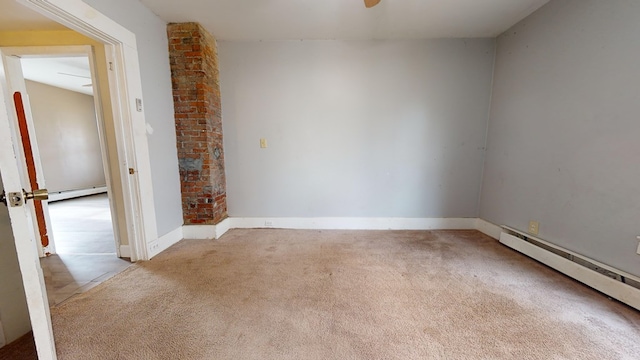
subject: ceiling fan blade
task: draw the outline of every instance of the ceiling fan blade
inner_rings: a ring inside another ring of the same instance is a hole
[[[366,8],[370,8],[378,4],[381,0],[364,0],[364,1]]]
[[[91,79],[91,77],[90,76],[86,76],[73,74],[61,72],[59,72],[57,73],[61,75],[65,75],[69,76],[82,78]]]

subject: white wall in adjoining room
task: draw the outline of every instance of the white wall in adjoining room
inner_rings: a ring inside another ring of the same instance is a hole
[[[477,217],[494,54],[494,39],[451,39],[445,40],[370,41],[322,41],[218,42],[220,69],[229,215],[233,217],[397,217],[420,218]],[[260,138],[266,138],[268,147],[260,149]]]
[[[6,207],[0,203],[0,313],[0,320],[1,324],[5,339],[0,339],[0,343],[10,343],[31,330],[31,326],[25,293],[18,261],[9,214]],[[1,178],[0,180],[0,194],[4,190]]]
[[[148,139],[158,235],[163,236],[181,226],[183,223],[177,151],[170,67],[169,66],[168,41],[166,31],[166,23],[138,1],[122,0],[101,1],[97,0],[82,0],[135,34],[137,43],[141,75],[145,119],[149,126]]]
[[[87,95],[27,80],[26,84],[31,106],[40,156],[47,188],[50,192],[54,192],[83,189],[106,186],[94,101],[92,96]]]
[[[640,255],[636,254],[640,232],[640,140],[640,83],[638,35],[640,31],[640,1],[565,0],[550,2],[503,34],[498,38],[493,93],[481,203],[480,217],[496,224],[505,224],[525,231],[530,220],[540,221],[540,238],[640,277]]]

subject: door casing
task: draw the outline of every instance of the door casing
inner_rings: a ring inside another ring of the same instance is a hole
[[[109,67],[108,76],[117,146],[117,150],[112,161],[118,161],[121,178],[112,180],[121,182],[125,198],[125,216],[132,261],[149,259],[148,242],[158,239],[147,137],[147,128],[144,115],[144,107],[138,112],[136,108],[136,99],[142,100],[142,89],[135,34],[80,0],[15,0],[18,2],[76,31],[105,45],[106,60]],[[129,173],[130,168],[134,170],[134,174]]]
[[[148,243],[157,239],[157,232],[144,109],[136,110],[136,99],[142,100],[142,88],[135,35],[125,28],[80,0],[15,0],[31,9],[86,36],[105,44],[106,60],[109,65],[108,80],[111,95],[117,146],[115,157],[120,167],[121,178],[113,180],[122,182],[125,198],[126,231],[129,236],[132,261],[149,259]],[[28,206],[19,206],[9,210],[33,331],[39,359],[56,359],[56,354],[50,315],[43,274],[40,266],[32,218]],[[0,171],[6,192],[22,190],[24,183],[19,164],[25,159],[13,146],[16,139],[10,121],[13,109],[10,102],[5,102],[7,96],[0,86]],[[133,168],[133,175],[128,170]]]
[[[0,48],[0,53],[6,56],[17,56],[21,58],[30,57],[39,57],[50,58],[72,56],[87,56],[89,62],[92,81],[98,133],[100,141],[101,153],[107,191],[110,197],[110,212],[112,216],[117,257],[121,257],[121,244],[119,228],[125,226],[120,219],[117,207],[114,200],[115,188],[112,183],[113,177],[111,170],[111,160],[114,149],[110,149],[107,143],[106,126],[104,120],[102,94],[93,47],[89,45],[62,45],[60,46],[34,46],[4,47]],[[55,246],[55,238],[52,231],[50,217],[45,203],[45,216],[51,244],[46,250],[43,246],[38,247],[40,257],[44,257],[46,253],[56,253]],[[32,133],[31,140],[35,152],[40,148],[37,144],[38,138]],[[39,176],[43,176],[41,169],[40,160],[36,157],[35,161]],[[19,82],[23,81],[22,75],[17,72],[10,77],[20,77]],[[46,178],[41,177],[38,181],[42,184],[46,184]],[[122,200],[123,194],[117,194],[118,199]],[[30,129],[34,129],[34,125],[29,123]],[[128,258],[129,253],[125,254]]]

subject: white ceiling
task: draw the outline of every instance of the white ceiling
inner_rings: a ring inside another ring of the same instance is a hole
[[[77,56],[75,57],[44,57],[22,58],[21,61],[24,78],[30,80],[65,89],[89,95],[93,95],[93,90],[92,86],[86,86],[92,83],[88,57],[86,56]]]
[[[365,9],[363,0],[144,0],[140,1],[167,22],[199,22],[217,38],[223,40],[321,39],[372,39],[474,37],[495,37],[549,1],[545,0],[382,0],[380,4],[370,9]],[[0,0],[0,31],[47,30],[57,30],[66,28],[33,11],[26,8],[12,0]]]
[[[218,39],[225,40],[327,39],[388,39],[493,37],[498,35],[549,1],[545,0],[382,0],[379,5],[369,9],[365,8],[363,0],[180,0],[140,0],[166,22],[199,22]]]
[[[166,22],[199,22],[217,38],[223,40],[327,39],[372,39],[472,37],[493,37],[499,34],[549,1],[545,0],[382,0],[380,4],[370,9],[365,9],[363,0],[296,0],[140,0]],[[25,77],[31,80],[91,95],[93,88],[84,85],[91,83],[87,58],[23,59]],[[67,28],[11,0],[0,0],[0,31],[52,30]],[[79,76],[63,75],[58,73],[70,74]]]

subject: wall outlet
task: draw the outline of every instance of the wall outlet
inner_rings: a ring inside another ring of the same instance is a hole
[[[273,222],[271,221],[265,221],[264,226],[267,227],[273,227]]]
[[[260,148],[267,148],[267,140],[265,138],[261,138],[260,141]]]
[[[158,243],[154,241],[149,244],[149,250],[151,253],[155,253],[158,252],[159,248],[159,247]]]
[[[640,256],[640,236],[637,236],[638,244],[637,250],[637,254],[639,254]]]
[[[539,222],[535,221],[531,221],[529,222],[528,233],[529,233],[533,235],[538,235],[539,231]]]

